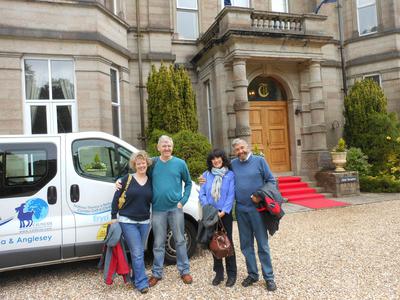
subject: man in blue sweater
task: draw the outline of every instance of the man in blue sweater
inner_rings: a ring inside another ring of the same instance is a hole
[[[258,247],[258,256],[261,264],[263,277],[266,282],[266,287],[268,291],[273,291],[277,289],[274,279],[267,232],[261,217],[251,199],[252,194],[254,193],[267,182],[271,182],[275,184],[275,180],[264,158],[252,154],[246,141],[241,139],[236,139],[231,143],[236,157],[231,164],[235,177],[236,216],[238,225],[241,251],[245,257],[248,275],[242,282],[242,286],[247,287],[258,281],[259,279],[258,269],[255,254],[254,241],[255,236]]]
[[[177,267],[182,280],[186,284],[192,284],[192,278],[190,274],[189,262],[187,254],[186,243],[184,235],[184,218],[183,207],[189,199],[192,183],[189,171],[184,160],[172,156],[173,146],[173,140],[169,137],[164,135],[159,138],[157,148],[160,153],[158,158],[153,159],[153,165],[151,177],[153,190],[152,215],[152,226],[154,238],[153,252],[154,256],[152,274],[149,280],[149,286],[151,287],[155,285],[162,279],[165,250],[165,244],[167,236],[167,224],[171,228],[175,242],[177,259]],[[182,181],[184,184],[184,191],[182,196]]]

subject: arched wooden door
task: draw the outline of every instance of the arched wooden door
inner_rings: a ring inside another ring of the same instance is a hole
[[[291,170],[289,150],[288,123],[287,104],[285,92],[279,83],[273,79],[268,77],[257,77],[249,86],[248,91],[250,106],[250,118],[251,136],[253,148],[257,145],[258,149],[263,152],[268,163],[272,171],[277,172],[283,172]]]

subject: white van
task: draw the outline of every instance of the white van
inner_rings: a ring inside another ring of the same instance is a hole
[[[11,136],[0,136],[0,272],[14,269],[94,258],[101,254],[104,223],[110,220],[111,201],[115,190],[114,185],[115,180],[129,172],[129,157],[138,149],[114,136],[99,132],[76,133],[53,135]],[[185,217],[185,232],[189,256],[193,254],[196,246],[195,239],[199,219],[198,192],[194,183],[190,198],[184,207]],[[175,259],[174,241],[169,231],[166,247],[166,261],[172,263]],[[151,234],[148,243],[152,243]]]

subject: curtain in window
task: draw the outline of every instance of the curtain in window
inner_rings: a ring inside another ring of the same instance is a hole
[[[26,76],[25,80],[26,82],[25,88],[26,90],[26,99],[39,99],[40,92],[40,88],[38,87],[34,76]]]
[[[65,79],[59,79],[59,83],[61,87],[64,97],[64,99],[74,99],[74,85],[69,81],[71,80]]]

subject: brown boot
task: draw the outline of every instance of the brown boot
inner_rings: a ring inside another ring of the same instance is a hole
[[[159,280],[160,282],[161,278],[156,278],[158,277],[151,276],[148,281],[149,285],[149,287],[151,287],[155,286],[158,282]]]
[[[191,284],[193,281],[192,276],[189,274],[185,274],[181,276],[182,281],[186,284]]]

